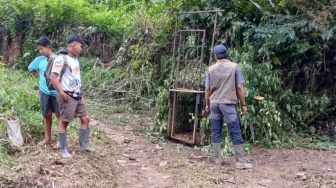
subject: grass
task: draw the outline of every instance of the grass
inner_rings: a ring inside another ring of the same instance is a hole
[[[38,147],[36,143],[43,139],[43,131],[42,120],[38,104],[37,89],[37,80],[29,77],[24,73],[20,71],[11,71],[9,75],[7,72],[0,72],[4,74],[0,79],[0,95],[6,102],[0,110],[1,113],[5,112],[15,113],[19,116],[22,123],[22,130],[25,140],[25,145],[19,150],[10,147],[4,133],[4,124],[1,124],[0,131],[0,162],[2,165],[0,168],[0,187],[112,187],[116,186],[118,175],[120,171],[119,166],[116,161],[120,152],[113,142],[102,132],[96,129],[92,129],[90,139],[91,145],[95,146],[96,152],[92,153],[81,152],[78,148],[78,137],[79,121],[77,120],[69,126],[68,131],[69,151],[73,154],[73,158],[65,160],[61,159],[58,152],[49,148],[44,148]],[[168,151],[171,161],[161,169],[166,173],[170,175],[176,182],[179,187],[235,187],[235,182],[238,181],[241,174],[234,169],[232,165],[219,168],[209,165],[210,161],[191,161],[183,152],[187,149],[184,147],[174,148]],[[122,129],[131,127],[134,130],[145,131],[155,119],[151,113],[155,110],[148,110],[135,107],[131,104],[121,100],[97,99],[86,99],[86,103],[91,117],[113,127],[117,127]],[[335,148],[335,144],[322,137],[316,137],[308,141],[298,137],[292,147],[306,147],[320,149],[326,148],[330,150]],[[322,186],[323,176],[313,175],[308,178],[309,182],[305,183],[311,187]],[[53,128],[53,138],[56,142],[56,125]],[[335,185],[335,182],[331,180],[325,181],[330,185]],[[203,150],[211,151],[211,147]],[[14,84],[16,87],[7,87]],[[248,151],[250,146],[245,149]],[[245,172],[245,176],[249,176]],[[247,188],[249,184],[245,184]]]
[[[104,101],[86,100],[87,107],[90,114],[91,118],[95,119],[99,119],[100,121],[113,127],[126,125],[126,121],[124,117],[120,116],[117,115],[119,114],[128,111],[128,109],[127,105],[121,105],[114,101],[104,102]]]
[[[106,137],[104,133],[96,129],[92,129],[92,133],[90,139],[90,143],[97,150],[93,153],[89,153],[78,150],[78,126],[74,125],[75,123],[69,126],[68,137],[69,152],[74,156],[69,159],[63,159],[59,157],[58,150],[54,150],[50,147],[40,147],[36,144],[30,143],[23,146],[20,152],[16,154],[15,162],[11,163],[10,168],[1,167],[1,171],[8,173],[0,173],[0,187],[54,187],[105,187],[116,186],[116,180],[118,172],[118,167],[116,163],[116,157],[117,149],[113,146],[115,145],[111,140]]]
[[[97,152],[91,153],[82,152],[78,148],[78,136],[79,122],[78,120],[68,126],[68,133],[69,151],[73,154],[73,158],[66,160],[61,159],[58,151],[51,148],[40,147],[36,144],[44,138],[44,134],[41,114],[38,101],[38,79],[28,76],[27,72],[11,70],[12,71],[5,71],[0,67],[1,76],[0,79],[0,95],[1,99],[0,114],[5,114],[9,116],[18,116],[21,124],[21,130],[25,142],[24,146],[19,149],[13,148],[9,143],[5,134],[5,123],[0,121],[0,143],[0,187],[111,187],[115,186],[118,172],[118,166],[115,161],[117,150],[114,146],[115,144],[102,132],[92,128],[90,139],[92,144],[95,148]],[[106,119],[112,112],[116,112],[121,107],[115,108],[106,105],[102,107],[101,102],[99,107],[96,102],[93,111],[100,109],[106,113],[100,113],[99,119]],[[53,126],[52,135],[54,142],[56,142],[57,136],[57,127]],[[57,121],[53,120],[55,125]]]
[[[188,157],[180,158],[180,149],[176,148],[171,154],[171,159],[174,159],[162,170],[166,173],[170,174],[172,179],[175,179],[179,188],[186,187],[202,187],[206,188],[215,187],[231,187],[229,182],[233,182],[235,174],[235,169],[228,167],[220,168],[213,166],[209,166],[209,160],[211,160],[207,158],[200,160],[202,161],[197,161],[189,160]]]
[[[304,148],[318,150],[331,150],[331,151],[336,149],[336,142],[331,140],[328,136],[311,136],[307,137],[297,136],[293,136],[291,142],[289,143],[285,143],[281,146],[284,148]]]
[[[148,107],[144,107],[141,109],[134,108],[131,103],[122,102],[118,100],[112,100],[108,101],[95,99],[95,100],[88,99],[90,100],[86,100],[87,107],[90,114],[91,118],[98,120],[105,124],[109,125],[110,127],[117,128],[122,128],[126,126],[131,127],[135,132],[142,133],[146,132],[154,123],[154,109],[145,109]]]

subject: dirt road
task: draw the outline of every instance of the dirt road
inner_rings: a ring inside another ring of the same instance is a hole
[[[58,151],[48,147],[40,147],[36,145],[37,142],[26,143],[24,147],[18,151],[13,150],[11,154],[14,161],[10,167],[0,167],[0,187],[46,187],[50,188],[75,187],[85,188],[96,187],[107,187],[130,188],[138,187],[151,188],[173,188],[216,187],[220,188],[233,187],[270,187],[274,188],[291,187],[336,187],[336,155],[334,151],[299,149],[276,149],[269,151],[265,149],[254,147],[251,154],[247,155],[247,159],[256,166],[251,170],[235,170],[233,157],[226,158],[226,164],[220,167],[215,167],[211,161],[211,153],[202,152],[200,148],[187,146],[175,141],[151,139],[134,130],[137,125],[150,124],[151,119],[129,114],[116,114],[124,119],[125,125],[115,127],[92,119],[92,126],[91,145],[97,149],[94,153],[86,153],[78,149],[78,127],[74,125],[70,126],[68,137],[69,143],[69,151],[74,156],[69,159],[61,159]],[[56,141],[56,131],[53,131],[53,137]]]
[[[297,149],[275,149],[271,151],[264,149],[255,147],[247,159],[255,165],[254,170],[238,170],[234,169],[234,157],[226,158],[226,165],[219,167],[215,167],[211,161],[211,154],[202,152],[198,149],[172,141],[160,143],[153,143],[147,138],[135,134],[131,129],[115,130],[100,122],[96,122],[95,126],[107,133],[108,137],[112,139],[121,149],[119,156],[118,162],[122,169],[118,179],[118,187],[215,187],[336,187],[336,156],[335,152],[319,150]]]

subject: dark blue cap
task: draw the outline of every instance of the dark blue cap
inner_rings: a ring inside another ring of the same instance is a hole
[[[72,35],[68,37],[67,43],[69,44],[75,41],[80,43],[83,44],[83,40],[82,39],[79,35],[75,34],[76,35]]]
[[[224,58],[228,56],[228,52],[226,47],[223,45],[219,45],[215,46],[214,50],[214,54],[219,58]]]

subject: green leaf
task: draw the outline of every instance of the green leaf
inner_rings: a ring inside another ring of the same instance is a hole
[[[276,65],[281,65],[281,63],[278,57],[274,57],[273,59],[273,63]]]
[[[164,2],[164,0],[151,0],[152,3]]]
[[[310,126],[310,128],[309,129],[311,134],[315,134],[316,132],[316,128],[314,126]]]
[[[291,111],[291,107],[288,103],[286,106],[286,107],[289,113]]]

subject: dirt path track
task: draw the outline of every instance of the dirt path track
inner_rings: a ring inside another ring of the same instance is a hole
[[[26,144],[19,150],[11,150],[10,155],[14,162],[8,167],[0,166],[0,187],[28,187],[63,188],[104,188],[108,187],[127,188],[244,188],[270,188],[283,188],[287,187],[296,188],[336,188],[336,151],[301,149],[274,149],[270,151],[263,148],[253,147],[252,153],[245,157],[255,165],[254,169],[248,170],[235,170],[234,165],[234,157],[225,158],[226,165],[218,167],[214,166],[211,160],[212,153],[202,152],[200,148],[188,146],[169,140],[152,140],[139,133],[140,128],[147,127],[154,123],[152,118],[126,113],[115,113],[111,118],[116,121],[105,124],[93,119],[91,123],[92,129],[89,143],[97,150],[92,153],[81,151],[78,144],[78,122],[70,126],[68,137],[69,152],[74,156],[65,160],[61,158],[58,150],[54,150],[50,147],[42,147],[37,145],[38,140]],[[53,130],[53,139],[57,139],[57,132]],[[114,127],[109,125],[114,123]]]
[[[211,161],[211,154],[202,152],[191,147],[185,146],[177,142],[168,141],[160,144],[150,142],[146,137],[136,134],[130,129],[127,130],[127,126],[120,130],[116,130],[102,123],[95,121],[94,126],[105,132],[109,138],[116,142],[120,152],[117,162],[122,167],[118,181],[118,187],[146,187],[150,188],[157,187],[161,188],[172,187],[260,187],[336,187],[336,156],[335,152],[319,150],[296,149],[275,149],[271,151],[260,148],[254,148],[251,154],[247,156],[248,160],[255,164],[255,168],[251,170],[237,170],[234,168],[234,157],[226,158],[226,165],[219,167],[215,167]],[[131,118],[131,121],[137,121]]]
[[[131,131],[120,132],[100,122],[93,120],[92,123],[95,127],[105,132],[107,136],[115,142],[120,150],[120,157],[117,161],[122,167],[118,181],[118,187],[143,187],[154,188],[158,187],[163,188],[174,187],[174,182],[169,179],[170,176],[160,171],[160,166],[164,165],[161,160],[163,158],[163,154],[162,150],[165,148],[153,144],[148,140],[140,136],[134,135]]]

